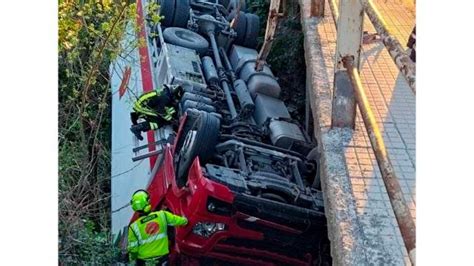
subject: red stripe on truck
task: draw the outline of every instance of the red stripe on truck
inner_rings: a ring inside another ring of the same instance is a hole
[[[148,49],[148,45],[146,33],[145,28],[145,24],[143,14],[142,0],[137,0],[137,12],[138,14],[137,19],[137,23],[139,30],[138,36],[140,45],[139,46],[139,51],[141,70],[142,82],[143,92],[148,92],[154,89],[153,86],[152,76],[150,63]],[[147,137],[148,143],[154,143],[155,141],[154,135],[153,131],[147,131]],[[156,162],[156,156],[149,157],[151,170]],[[155,150],[155,145],[149,145],[149,150],[150,152]]]

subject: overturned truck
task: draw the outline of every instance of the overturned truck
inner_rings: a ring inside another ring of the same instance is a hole
[[[269,66],[265,66],[259,73],[255,69],[257,54],[256,48],[260,22],[258,16],[248,13],[235,1],[163,0],[160,4],[161,24],[147,26],[154,45],[151,49],[155,59],[152,64],[159,83],[181,85],[185,92],[178,106],[179,118],[169,144],[163,150],[160,167],[153,178],[148,189],[152,196],[153,209],[167,209],[175,213],[185,215],[189,220],[189,226],[169,231],[173,245],[171,260],[179,264],[197,264],[209,261],[225,264],[272,265],[315,265],[329,259],[321,251],[328,248],[325,215],[319,175],[319,156],[316,143],[312,142],[305,131],[290,115],[284,103],[279,98],[281,89]]]

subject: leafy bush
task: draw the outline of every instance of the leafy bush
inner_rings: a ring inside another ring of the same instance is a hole
[[[59,178],[58,182],[59,198],[59,264],[110,264],[113,254],[110,232],[110,134],[111,119],[110,108],[111,100],[108,70],[111,62],[122,50],[119,44],[123,34],[125,25],[128,21],[134,21],[137,6],[126,1],[100,0],[60,0],[58,12],[58,37],[59,93],[58,97],[59,103],[58,123],[59,129]]]

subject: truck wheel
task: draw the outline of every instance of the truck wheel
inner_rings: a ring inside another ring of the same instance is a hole
[[[183,126],[183,128],[180,136],[177,142],[175,149],[175,151],[179,152],[184,142],[185,137],[188,131],[191,130],[192,127],[199,116],[200,115],[198,111],[194,110],[189,110],[185,111],[187,115],[185,123]]]
[[[172,27],[177,27],[186,28],[189,19],[189,15],[190,5],[189,0],[175,0],[176,2],[174,17],[173,23]]]
[[[316,167],[316,171],[313,183],[312,182],[312,187],[317,189],[320,190],[321,190],[321,172],[320,167],[321,169],[320,158],[320,152],[318,151],[318,147],[315,147],[308,153],[307,158],[309,161],[313,161],[315,163]]]
[[[168,27],[172,26],[174,17],[175,9],[175,1],[177,0],[159,0],[158,3],[160,6],[160,11],[159,15],[163,17],[162,21],[161,19],[161,24],[166,27]]]
[[[246,1],[244,0],[230,0],[228,1],[227,10],[230,12],[237,9],[237,8],[240,2],[241,5],[240,8],[240,11],[246,12]]]
[[[245,37],[243,42],[243,46],[254,49],[256,49],[258,44],[258,40],[257,39],[259,34],[260,28],[260,19],[257,15],[249,13],[245,13],[246,21],[246,32]]]
[[[176,173],[177,183],[179,187],[184,187],[187,181],[189,168],[192,164],[195,158],[198,157],[202,165],[203,165],[213,156],[219,136],[220,122],[218,118],[208,113],[200,111],[198,116],[193,125],[187,132],[183,132],[184,135],[179,138],[184,138],[182,145],[177,154]]]
[[[237,35],[237,36],[234,41],[235,44],[240,45],[244,42],[246,33],[247,31],[247,20],[244,12],[240,11],[238,19],[234,29],[236,31]],[[236,12],[234,11],[229,15],[228,20],[231,21],[235,18],[236,14]]]
[[[165,41],[172,44],[195,50],[200,54],[203,54],[207,52],[209,46],[209,42],[205,38],[198,34],[190,30],[182,28],[174,27],[169,27],[163,31],[163,36]]]

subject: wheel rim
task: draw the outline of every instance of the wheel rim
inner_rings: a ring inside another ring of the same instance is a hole
[[[187,168],[189,167],[188,163],[191,155],[190,153],[191,149],[194,144],[196,136],[197,131],[193,130],[190,130],[186,135],[185,139],[179,152],[177,158],[176,170],[178,187],[181,187],[185,185],[185,184],[187,169],[183,169],[184,167]]]
[[[190,158],[190,155],[191,147],[193,147],[196,137],[197,131],[193,130],[192,130],[188,132],[183,143],[180,153],[180,162],[182,158],[186,160]]]

